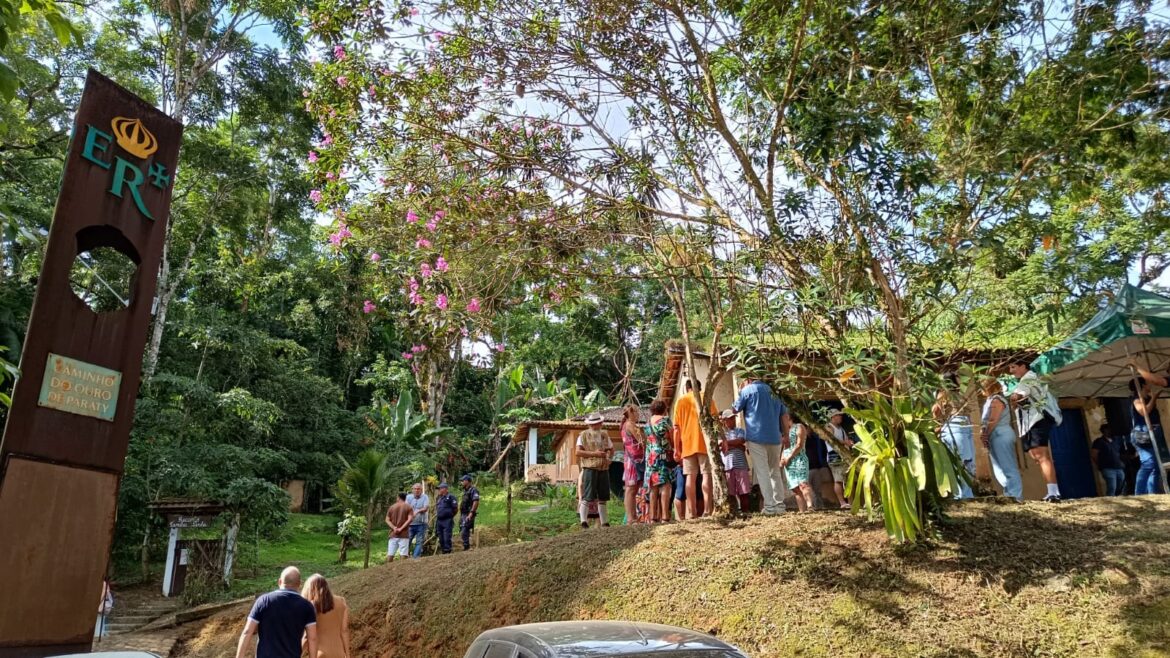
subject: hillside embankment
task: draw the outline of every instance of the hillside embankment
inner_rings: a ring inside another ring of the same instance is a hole
[[[331,584],[350,601],[354,657],[458,657],[480,631],[501,625],[563,619],[631,619],[678,625],[714,633],[755,656],[933,656],[1084,656],[1137,657],[1170,656],[1170,498],[1156,497],[1070,501],[1062,504],[973,502],[955,506],[938,540],[930,546],[898,547],[888,542],[880,525],[841,513],[787,514],[781,517],[583,530],[548,539],[390,564],[339,577]],[[231,656],[247,610],[244,606],[216,616],[190,634],[179,654],[192,658]]]

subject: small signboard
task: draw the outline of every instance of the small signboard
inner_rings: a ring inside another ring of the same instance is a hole
[[[207,528],[211,526],[212,517],[208,516],[184,515],[170,517],[169,522],[169,527],[178,529],[189,528]]]
[[[1134,335],[1151,335],[1151,330],[1149,324],[1142,318],[1134,317],[1131,321],[1131,330]]]
[[[39,406],[52,408],[71,413],[112,421],[115,415],[122,376],[119,372],[60,355],[49,353],[38,401]]]

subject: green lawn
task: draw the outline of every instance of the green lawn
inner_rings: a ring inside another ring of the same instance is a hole
[[[292,514],[279,539],[270,540],[242,538],[239,566],[231,589],[213,598],[228,599],[252,595],[273,588],[281,568],[295,564],[305,576],[316,572],[331,578],[363,567],[363,548],[350,549],[345,564],[337,563],[339,542],[336,532],[339,517],[335,515]],[[560,534],[575,527],[578,522],[574,499],[553,500],[550,508],[550,499],[522,500],[514,495],[512,533],[507,535],[507,507],[505,491],[502,487],[484,487],[481,491],[481,502],[476,526],[481,546],[529,540]],[[370,558],[371,566],[385,561],[388,530],[379,518],[373,531]],[[615,525],[622,523],[623,513],[621,500],[612,499],[608,507],[611,522]],[[453,541],[459,551],[458,526]],[[433,553],[433,544],[428,544],[426,555]]]

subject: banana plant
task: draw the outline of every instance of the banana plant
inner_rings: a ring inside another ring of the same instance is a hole
[[[371,422],[378,432],[376,442],[379,448],[391,454],[406,451],[417,451],[432,446],[437,446],[440,439],[450,435],[446,428],[434,428],[426,415],[416,411],[412,392],[408,389],[403,391],[399,397],[393,404],[379,403],[370,411]]]
[[[960,487],[960,478],[970,479],[958,457],[939,438],[927,407],[907,397],[891,399],[875,393],[870,408],[846,410],[857,422],[853,429],[861,440],[855,448],[857,452],[849,471],[846,486],[855,514],[864,508],[872,521],[880,508],[888,535],[897,542],[913,542],[919,539],[942,507],[942,502]]]

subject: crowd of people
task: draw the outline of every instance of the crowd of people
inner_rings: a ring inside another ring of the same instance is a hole
[[[608,462],[620,453],[626,522],[662,522],[703,516],[712,512],[711,464],[700,421],[701,383],[687,380],[686,391],[675,404],[669,417],[665,400],[655,400],[649,405],[650,418],[643,423],[638,406],[627,405],[620,430],[622,449],[616,452],[602,427],[603,417],[595,414],[585,420],[590,427],[577,439],[576,454],[581,469],[579,511],[582,528],[595,518],[600,526],[609,525],[604,503],[609,499]],[[738,511],[782,514],[789,491],[799,512],[811,510],[823,499],[811,480],[809,447],[815,435],[822,450],[817,461],[832,479],[835,500],[826,501],[844,508],[851,507],[844,488],[848,462],[839,451],[852,449],[856,442],[846,429],[845,414],[838,408],[827,409],[819,423],[811,424],[797,418],[763,380],[745,378],[733,405],[721,411],[712,406],[708,411],[723,422],[719,445],[728,493]],[[1007,497],[1023,501],[1023,482],[1016,454],[1018,444],[1039,469],[1046,487],[1044,501],[1056,503],[1062,499],[1050,445],[1054,429],[1064,421],[1058,400],[1025,359],[1010,362],[1006,369],[1016,382],[1009,396],[999,378],[988,376],[981,380],[980,436],[989,453],[993,475]],[[1154,387],[1170,387],[1170,376],[1161,376],[1132,363],[1137,376],[1130,382],[1132,433],[1116,437],[1105,424],[1089,454],[1101,473],[1107,495],[1119,495],[1126,490],[1125,462],[1130,459],[1138,463],[1130,491],[1139,495],[1161,491],[1154,445],[1164,443]],[[947,374],[932,409],[941,440],[956,454],[973,481],[975,473],[974,423],[966,411],[968,401],[960,394],[958,376]],[[972,498],[975,494],[969,482],[963,479],[954,498]]]
[[[711,515],[714,506],[712,464],[700,420],[701,382],[687,380],[685,394],[676,401],[669,415],[666,400],[654,400],[649,406],[650,416],[644,423],[637,405],[626,405],[620,427],[621,451],[616,451],[598,413],[585,418],[589,427],[578,436],[574,451],[580,468],[578,510],[581,526],[587,528],[594,519],[602,527],[610,525],[605,507],[611,492],[609,464],[620,457],[626,523],[659,523]],[[845,414],[839,409],[827,409],[822,422],[815,426],[800,421],[763,381],[750,378],[743,381],[735,403],[723,411],[711,406],[708,411],[722,423],[718,445],[728,492],[738,511],[777,515],[784,512],[787,493],[792,492],[798,511],[811,511],[820,499],[813,486],[808,448],[813,435],[831,436],[834,440],[821,442],[825,449],[816,462],[834,481],[835,506],[849,508],[844,489],[846,462],[837,449],[850,449],[855,444],[844,428]]]

